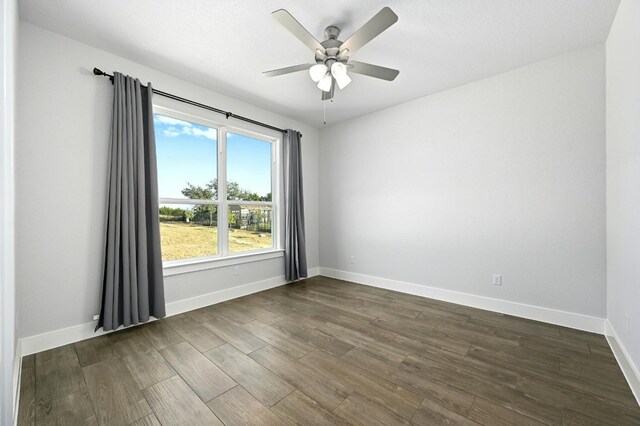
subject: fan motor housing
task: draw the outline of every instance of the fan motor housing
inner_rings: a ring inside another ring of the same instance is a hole
[[[326,39],[320,43],[325,49],[324,55],[322,52],[316,52],[315,59],[317,63],[325,63],[330,60],[334,61],[338,61],[346,63],[346,60],[341,60],[336,57],[340,51],[340,46],[344,43],[337,39],[340,33],[340,29],[336,26],[332,25],[325,28],[325,35]]]

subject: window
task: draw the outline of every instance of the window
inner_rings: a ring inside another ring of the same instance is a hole
[[[241,254],[260,253],[277,249],[276,226],[276,169],[276,139],[234,128],[219,125],[207,120],[154,106],[154,122],[156,141],[158,177],[160,228],[163,263],[167,266],[218,259]]]

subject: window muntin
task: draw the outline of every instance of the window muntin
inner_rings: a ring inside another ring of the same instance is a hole
[[[162,249],[165,266],[225,257],[231,255],[256,253],[274,250],[277,246],[276,229],[276,170],[276,139],[238,129],[226,131],[224,127],[200,118],[157,107],[154,119],[158,165],[158,177]],[[219,181],[227,184],[218,185]]]

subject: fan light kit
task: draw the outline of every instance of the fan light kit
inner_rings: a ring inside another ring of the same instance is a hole
[[[361,62],[351,61],[350,57],[358,50],[376,37],[396,22],[399,18],[389,7],[385,7],[344,42],[338,40],[340,29],[333,24],[325,29],[325,39],[322,43],[317,40],[288,12],[282,9],[276,11],[271,14],[280,24],[314,52],[316,64],[303,64],[264,72],[264,76],[271,77],[301,71],[308,70],[311,79],[322,92],[322,100],[328,100],[333,98],[336,84],[341,91],[352,82],[349,72],[368,76],[389,81],[393,81],[400,72],[397,70]]]

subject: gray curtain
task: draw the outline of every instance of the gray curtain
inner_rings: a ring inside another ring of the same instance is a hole
[[[294,130],[289,129],[284,132],[284,192],[285,214],[285,274],[287,281],[294,281],[307,277],[304,212],[303,187],[300,133]]]
[[[151,83],[145,88],[139,80],[114,72],[114,93],[111,135],[106,241],[103,281],[102,303],[100,317],[96,330],[101,327],[107,331],[148,321],[150,316],[161,318],[165,316],[164,290],[159,228],[157,174]]]

